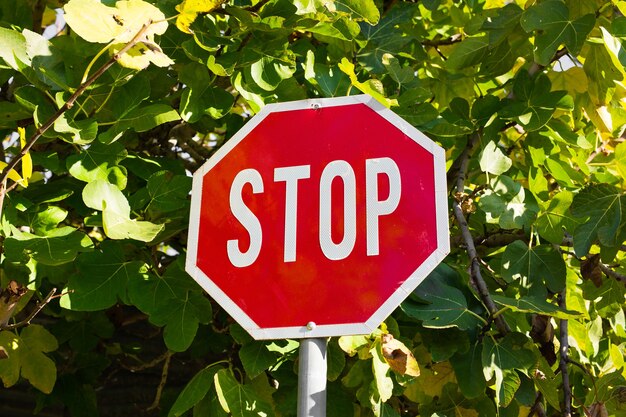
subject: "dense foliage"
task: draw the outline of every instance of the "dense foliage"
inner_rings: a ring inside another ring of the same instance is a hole
[[[329,416],[626,416],[626,321],[624,306],[626,275],[626,145],[622,138],[626,125],[626,0],[326,0],[212,0],[70,0],[16,0],[0,2],[0,132],[2,136],[1,218],[0,377],[4,386],[34,391],[38,410],[62,406],[70,416],[112,415],[101,400],[123,368],[139,373],[156,370],[162,382],[146,387],[151,400],[131,410],[135,414],[181,416],[295,416],[297,341],[256,342],[203,293],[183,270],[191,173],[266,103],[368,92],[443,146],[447,153],[452,253],[374,335],[336,338],[329,342]],[[183,383],[173,383],[172,374],[177,358],[185,358]],[[129,336],[139,322],[142,337]]]

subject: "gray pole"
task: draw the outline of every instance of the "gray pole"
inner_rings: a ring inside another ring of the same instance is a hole
[[[300,339],[299,356],[298,399],[298,417],[326,417],[326,393],[327,371],[327,338],[308,338],[306,339]]]

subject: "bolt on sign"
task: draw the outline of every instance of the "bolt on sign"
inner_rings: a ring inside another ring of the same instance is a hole
[[[443,259],[449,251],[444,150],[404,120],[368,95],[315,99],[267,105],[208,160],[194,175],[186,270],[218,303],[256,339],[320,337],[371,333]]]

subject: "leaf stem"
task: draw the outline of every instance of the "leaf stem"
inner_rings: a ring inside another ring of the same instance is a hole
[[[112,43],[111,41],[110,43],[104,46],[94,57],[89,63],[85,71],[81,80],[81,84],[86,82],[87,78],[88,80],[88,75],[92,67],[99,58],[101,56],[111,47]]]

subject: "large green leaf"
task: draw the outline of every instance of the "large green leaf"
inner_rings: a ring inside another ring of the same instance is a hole
[[[484,35],[474,37],[470,37],[457,44],[449,55],[446,65],[451,69],[458,70],[478,64],[482,62],[489,51],[490,45],[488,37]]]
[[[491,180],[491,189],[486,190],[481,198],[478,202],[478,206],[487,213],[487,222],[497,224],[501,227],[507,229],[515,229],[531,226],[538,209],[537,203],[531,193],[526,193],[525,189],[517,182],[505,175],[500,175]]]
[[[68,157],[66,161],[66,165],[69,172],[72,176],[80,180],[88,183],[100,179],[116,184],[120,189],[124,189],[126,185],[126,168],[117,164],[127,157],[128,153],[122,144],[116,143],[109,145],[104,145],[96,141],[86,149],[82,150],[79,154]]]
[[[91,240],[88,236],[72,227],[64,226],[65,227],[55,228],[47,231],[44,236],[40,236],[25,232],[15,232],[12,237],[5,238],[4,246],[5,254],[8,259],[13,260],[23,260],[31,257],[42,264],[51,265],[59,265],[71,262],[75,259],[79,253],[88,251],[93,248],[93,244]]]
[[[228,413],[234,417],[265,417],[274,415],[269,405],[260,399],[258,395],[247,386],[239,383],[228,369],[222,369],[215,374],[214,381],[216,388],[219,401],[223,409]]]
[[[575,228],[578,223],[570,214],[569,209],[573,200],[573,194],[566,190],[562,190],[551,199],[546,209],[540,213],[535,224],[540,235],[551,243],[557,244],[561,244],[566,233],[573,234]]]
[[[538,288],[544,283],[551,292],[558,293],[565,288],[566,270],[566,266],[561,254],[551,245],[541,245],[530,247],[525,243],[521,241],[515,241],[507,246],[502,257],[502,275],[509,283],[519,279],[521,285],[526,288],[534,287]]]
[[[449,359],[454,369],[460,389],[467,398],[475,398],[483,394],[486,384],[482,371],[482,363],[481,359],[482,351],[480,344],[476,343],[466,352],[462,353],[457,353]]]
[[[276,363],[278,358],[277,354],[268,350],[266,343],[261,341],[252,341],[242,346],[239,352],[239,356],[248,376],[253,379]]]
[[[194,63],[185,66],[180,72],[179,78],[186,86],[181,97],[179,111],[182,119],[190,123],[195,123],[204,115],[208,115],[214,118],[219,118],[227,114],[235,101],[232,95],[220,88],[212,87],[211,77],[206,66]]]
[[[209,366],[196,373],[194,376],[180,393],[171,408],[168,414],[168,417],[176,417],[180,416],[204,399],[209,390],[212,388],[215,374],[223,368],[216,366]]]
[[[363,20],[372,25],[375,25],[380,20],[380,13],[374,0],[332,0],[326,4],[327,7],[332,6],[339,12],[343,12],[349,14],[354,20]]]
[[[106,241],[100,246],[99,250],[79,256],[76,261],[77,273],[69,277],[68,285],[61,299],[61,304],[64,308],[82,311],[95,311],[107,308],[118,302],[118,298],[126,299],[126,287],[129,280],[143,280],[148,271],[145,263],[137,260],[131,261],[127,260],[124,252],[124,248],[121,244],[110,241]]]
[[[574,232],[574,249],[578,257],[587,255],[593,243],[597,241],[604,247],[614,247],[622,243],[626,235],[625,219],[626,215],[626,195],[613,186],[606,184],[599,184],[589,186],[582,190],[574,197],[571,209],[573,215],[581,219],[581,223]]]
[[[536,363],[537,359],[533,351],[524,346],[531,342],[524,334],[513,332],[508,334],[501,340],[497,342],[490,338],[485,338],[483,346],[482,355],[483,373],[486,380],[488,381],[495,377],[496,392],[497,396],[496,403],[506,406],[519,386],[520,382],[519,377],[515,378],[512,374],[516,369],[525,372]]]
[[[19,32],[5,28],[0,28],[0,56],[8,66],[16,70],[20,69],[21,65],[27,65],[31,62],[26,52],[26,38]]]
[[[468,309],[467,301],[463,293],[458,289],[433,280],[427,280],[420,285],[414,293],[426,303],[419,303],[411,299],[407,300],[401,304],[402,310],[408,315],[423,321],[424,327],[439,328],[457,327],[463,330],[468,330],[480,325],[480,321],[473,312]]]
[[[561,308],[541,298],[534,296],[524,296],[518,299],[515,299],[498,295],[491,295],[496,304],[509,308],[514,311],[537,314],[544,315],[566,320],[576,318],[581,314],[575,311],[561,309]]]
[[[9,357],[0,360],[0,376],[6,388],[16,384],[20,375],[27,380],[36,388],[46,394],[50,394],[55,384],[57,376],[57,369],[55,364],[45,353],[54,352],[58,347],[57,339],[42,326],[37,324],[32,324],[23,329],[19,336],[9,331],[0,331],[0,344]]]
[[[549,65],[560,45],[564,44],[572,54],[578,54],[587,36],[594,26],[596,17],[591,13],[576,19],[571,19],[569,10],[564,2],[557,0],[549,0],[534,5],[525,11],[520,22],[526,32],[536,31],[535,46],[535,58],[540,65]]]
[[[494,141],[490,141],[483,150],[480,157],[480,166],[482,171],[499,176],[509,170],[512,165],[512,162],[510,158],[504,154]]]
[[[178,112],[168,105],[164,104],[152,104],[142,107],[136,108],[117,120],[108,130],[99,136],[99,140],[104,143],[109,144],[119,139],[124,132],[128,129],[132,129],[137,132],[143,132],[151,129],[164,123],[175,121],[180,119]]]
[[[146,221],[142,221],[130,218],[131,209],[127,199],[117,186],[111,184],[104,180],[98,179],[87,184],[83,191],[83,200],[88,207],[102,211],[102,219],[105,232],[110,239],[134,239],[146,242],[153,240],[162,229],[163,231],[163,225],[159,225]]]

